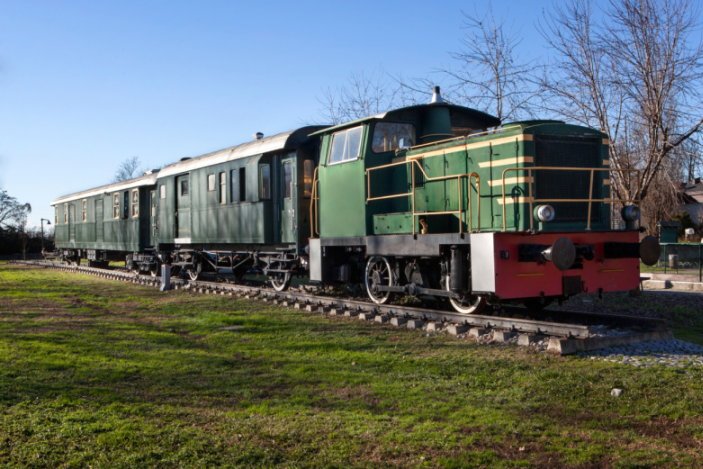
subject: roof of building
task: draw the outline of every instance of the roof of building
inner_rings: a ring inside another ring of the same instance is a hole
[[[703,183],[700,178],[696,178],[696,180],[690,183],[686,184],[684,188],[683,193],[685,197],[685,203],[694,203],[703,204]]]

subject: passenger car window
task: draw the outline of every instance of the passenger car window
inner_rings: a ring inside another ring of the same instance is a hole
[[[138,217],[139,215],[139,193],[138,189],[136,189],[132,191],[132,208],[131,213],[132,217]]]
[[[270,164],[263,164],[259,166],[259,196],[261,200],[267,200],[271,198],[271,187],[270,168]]]
[[[115,219],[119,219],[120,217],[120,197],[119,193],[115,193],[113,196],[113,218]]]
[[[215,174],[209,174],[207,178],[208,184],[208,191],[211,192],[211,191],[215,191],[216,185],[216,183]]]
[[[415,129],[413,124],[385,122],[379,122],[374,127],[374,131],[372,141],[372,151],[376,153],[391,151],[401,148],[412,147],[415,143]]]
[[[219,188],[220,204],[226,204],[227,202],[226,178],[226,173],[224,172],[220,172],[219,175]]]
[[[328,164],[333,164],[353,160],[358,158],[360,154],[361,140],[363,127],[360,126],[340,131],[333,134],[331,147],[328,160]]]
[[[123,212],[123,218],[127,220],[129,213],[129,191],[124,191],[123,196],[124,201]]]
[[[312,188],[314,172],[314,164],[313,160],[304,160],[303,165],[303,171],[304,193],[304,197],[309,198],[312,194]]]
[[[284,163],[283,166],[283,183],[284,185],[283,190],[284,194],[284,198],[292,198],[292,163]]]
[[[239,168],[239,200],[241,201],[245,201],[246,199],[246,168],[242,167],[244,168]]]

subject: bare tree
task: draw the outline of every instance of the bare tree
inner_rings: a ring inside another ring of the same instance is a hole
[[[325,117],[331,123],[336,124],[373,115],[397,107],[401,101],[401,94],[400,85],[392,83],[390,79],[379,72],[369,75],[364,73],[352,74],[349,78],[347,83],[335,89],[328,88],[319,100]]]
[[[123,161],[118,168],[113,178],[113,182],[117,182],[127,180],[137,176],[141,172],[139,168],[140,168],[141,164],[139,157],[133,156]]]
[[[491,113],[502,120],[513,120],[531,115],[530,104],[535,95],[534,87],[528,77],[530,71],[527,65],[518,62],[515,56],[515,49],[521,41],[507,32],[504,23],[496,20],[491,10],[484,17],[472,16],[464,13],[465,19],[464,25],[466,32],[463,38],[461,50],[452,54],[457,66],[453,68],[442,69],[442,73],[451,79],[447,95],[450,100]]]
[[[613,1],[604,15],[604,23],[594,24],[589,0],[573,0],[557,11],[542,28],[543,36],[557,54],[557,59],[540,80],[544,107],[568,119],[598,128],[611,136],[610,159],[614,195],[623,203],[635,199],[644,200],[654,187],[661,193],[663,183],[671,185],[674,174],[663,176],[659,172],[673,170],[677,166],[671,163],[677,149],[699,132],[703,125],[699,90],[703,76],[703,49],[700,42],[692,44],[696,34],[695,11],[690,0],[673,0],[666,2],[651,0],[629,0]],[[641,171],[641,178],[637,184],[622,171],[636,168]]]
[[[31,205],[28,203],[23,204],[18,202],[16,198],[9,195],[6,190],[0,189],[0,229],[20,229],[26,225],[27,217],[30,212],[31,214]]]

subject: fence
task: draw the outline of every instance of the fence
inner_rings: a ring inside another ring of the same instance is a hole
[[[657,267],[662,270],[666,274],[674,274],[684,276],[687,280],[703,282],[703,243],[696,244],[676,243],[663,243],[661,246],[661,253]]]

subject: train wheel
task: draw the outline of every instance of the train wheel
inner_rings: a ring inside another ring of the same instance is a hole
[[[279,292],[287,290],[290,285],[291,280],[291,276],[290,272],[273,272],[268,274],[271,285],[275,291]],[[286,266],[282,263],[275,262],[271,265],[275,269],[281,269]]]
[[[195,264],[193,268],[188,268],[186,271],[188,278],[192,281],[196,281],[199,277],[202,271],[202,264],[198,262],[199,263]]]
[[[378,256],[374,256],[368,259],[366,267],[364,280],[367,293],[370,299],[377,304],[383,304],[387,302],[391,296],[391,292],[378,290],[380,286],[393,286],[393,272],[389,263],[385,257]]]
[[[472,295],[463,295],[459,298],[448,298],[454,310],[462,314],[473,314],[482,310],[486,302],[485,297],[478,295]],[[445,282],[446,290],[449,291],[449,275],[447,274]]]

